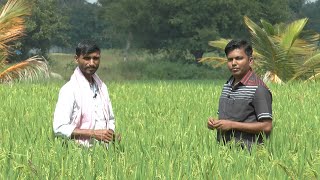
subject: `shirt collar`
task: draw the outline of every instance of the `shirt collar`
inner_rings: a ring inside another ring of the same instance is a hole
[[[249,85],[248,83],[250,78],[253,76],[254,76],[254,74],[252,70],[251,68],[239,82],[238,84],[241,85],[239,84],[245,85]],[[228,79],[227,84],[231,86],[232,86],[233,81],[234,83],[235,78],[232,76]]]

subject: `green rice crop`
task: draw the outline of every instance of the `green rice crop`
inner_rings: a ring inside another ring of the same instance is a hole
[[[0,116],[0,179],[319,179],[320,167],[320,126],[319,83],[296,83],[284,85],[270,85],[273,95],[273,105],[274,127],[271,137],[264,147],[256,146],[249,152],[235,147],[231,148],[217,144],[215,140],[216,132],[207,129],[207,117],[216,115],[220,92],[224,81],[132,81],[130,82],[112,82],[108,84],[110,94],[116,118],[116,132],[123,134],[121,143],[112,144],[107,151],[102,145],[97,144],[90,149],[79,147],[71,141],[54,137],[52,129],[53,114],[59,91],[63,82],[30,84],[0,85],[1,101]]]

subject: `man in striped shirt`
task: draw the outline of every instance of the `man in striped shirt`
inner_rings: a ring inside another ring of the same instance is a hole
[[[253,52],[252,47],[247,41],[241,40],[231,40],[225,48],[225,53],[227,57],[227,66],[232,75],[224,86],[220,97],[218,113],[219,115],[218,119],[210,117],[208,120],[208,129],[217,130],[217,141],[225,143],[231,140],[235,140],[236,143],[240,143],[242,147],[251,148],[252,143],[263,143],[263,136],[268,137],[272,129],[272,94],[264,83],[252,70],[253,61],[252,52]]]

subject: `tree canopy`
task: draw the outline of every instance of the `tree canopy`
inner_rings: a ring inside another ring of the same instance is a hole
[[[308,20],[307,18],[300,19],[287,24],[282,23],[273,25],[262,19],[261,22],[261,27],[245,16],[244,21],[250,32],[254,51],[254,57],[256,66],[256,70],[262,74],[266,74],[264,80],[279,83],[285,82],[296,79],[312,80],[320,77],[320,54],[318,51],[317,52],[320,34],[314,32],[303,30]],[[223,50],[229,40],[222,39],[220,40],[212,41],[208,44],[212,46]],[[221,65],[227,62],[224,57],[208,57],[202,59],[201,62],[210,61],[215,61],[219,63],[215,66]]]
[[[185,52],[193,54],[195,58],[202,57],[203,53],[211,50],[207,44],[208,41],[222,38],[248,38],[249,34],[242,20],[243,16],[249,16],[254,22],[260,19],[264,19],[273,24],[291,21],[301,17],[311,17],[307,28],[312,28],[319,31],[318,22],[318,11],[319,1],[312,3],[306,3],[306,0],[258,0],[254,1],[250,0],[159,0],[98,0],[98,3],[89,3],[85,0],[31,0],[30,3],[34,4],[31,16],[27,19],[25,37],[16,43],[16,48],[21,50],[25,54],[31,49],[39,49],[41,54],[45,54],[51,46],[74,47],[79,40],[89,38],[94,40],[103,47],[110,48],[132,48],[146,49],[152,51],[164,50],[181,54]],[[0,5],[5,3],[1,0]]]
[[[68,28],[67,17],[62,16],[61,9],[58,8],[57,0],[32,0],[28,2],[33,6],[31,14],[26,20],[26,28],[25,35],[17,44],[16,48],[21,50],[23,54],[22,58],[26,58],[30,56],[29,51],[32,49],[38,49],[37,54],[46,55],[50,47],[55,44],[60,44],[64,45],[68,40],[68,38],[64,32]]]
[[[318,32],[320,32],[320,1],[318,0],[317,1],[310,3],[305,4],[302,9],[301,12],[301,16],[304,17],[308,17],[309,19],[309,23],[307,24],[307,28],[310,29],[312,29]]]
[[[107,33],[111,34],[115,41],[119,41],[124,45],[127,40],[132,40],[133,47],[155,50],[159,49],[178,50],[187,50],[197,58],[202,56],[203,53],[208,50],[207,42],[213,39],[217,39],[223,37],[249,37],[242,19],[244,15],[251,17],[255,20],[262,18],[266,19],[273,23],[278,22],[286,21],[291,17],[293,10],[290,10],[290,6],[289,1],[277,0],[271,0],[267,2],[262,0],[253,1],[249,0],[220,0],[216,1],[208,0],[160,0],[156,1],[144,0],[98,0],[102,7],[102,13],[109,24]]]
[[[63,17],[66,17],[66,24],[68,24],[68,28],[64,33],[68,38],[66,44],[69,47],[74,47],[80,41],[84,39],[89,39],[89,38],[97,43],[102,47],[108,48],[112,46],[111,45],[108,39],[108,35],[105,31],[107,25],[107,21],[101,18],[99,13],[101,7],[97,4],[88,3],[86,0],[58,0],[58,6],[62,11],[61,13]],[[55,44],[58,45],[60,44]]]

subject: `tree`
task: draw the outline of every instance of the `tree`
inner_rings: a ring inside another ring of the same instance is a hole
[[[320,77],[320,52],[317,52],[317,45],[320,35],[317,33],[303,30],[307,22],[306,18],[294,21],[288,24],[277,24],[273,26],[268,22],[264,20],[261,20],[262,27],[260,27],[247,17],[244,17],[244,21],[250,32],[254,51],[254,55],[258,72],[265,75],[265,80],[268,80],[279,83],[290,81],[298,78],[310,80]],[[210,45],[221,49],[224,48],[228,41],[224,39],[210,42]],[[211,57],[202,59],[202,62],[209,61],[218,61],[220,65],[227,62],[220,57]]]
[[[23,35],[24,28],[24,17],[30,14],[30,6],[27,0],[8,0],[4,7],[2,9],[0,15],[0,83],[8,83],[12,82],[16,80],[26,79],[30,79],[34,78],[38,76],[41,71],[47,74],[47,65],[40,59],[42,58],[34,57],[30,58],[20,63],[10,66],[7,65],[7,58],[10,53],[10,43],[15,40],[19,38]]]
[[[306,4],[306,0],[290,0],[289,2],[289,6],[293,14],[294,13],[296,15],[300,15],[302,11],[303,6]]]
[[[318,0],[317,1],[305,4],[302,9],[301,16],[306,17],[310,18],[309,19],[308,23],[306,27],[308,29],[312,29],[318,32],[320,32],[320,10],[319,12],[320,6],[320,1]]]
[[[25,36],[19,40],[17,47],[21,50],[23,54],[22,58],[26,58],[30,56],[28,53],[32,49],[38,49],[37,53],[46,56],[49,50],[52,45],[66,45],[69,39],[65,32],[68,29],[67,16],[62,16],[62,9],[58,9],[58,1],[54,0],[31,0],[28,4],[33,4],[32,9],[31,16],[27,17],[25,26],[26,26]]]
[[[118,41],[122,42],[122,45],[129,44],[135,47],[148,49],[154,51],[160,49],[164,49],[168,51],[188,51],[197,59],[201,57],[208,49],[207,42],[211,39],[218,39],[221,37],[245,37],[249,36],[241,19],[244,15],[248,15],[260,19],[260,18],[271,19],[271,22],[279,22],[289,19],[290,13],[282,9],[289,9],[288,1],[278,0],[271,0],[267,3],[262,0],[253,1],[249,0],[219,0],[215,1],[209,0],[160,0],[156,1],[152,0],[98,0],[102,7],[102,13],[109,24],[108,33]]]
[[[107,48],[111,46],[108,35],[105,31],[107,26],[107,22],[101,18],[99,13],[101,6],[95,3],[96,4],[89,3],[85,0],[58,0],[58,6],[62,11],[62,17],[68,17],[66,24],[68,24],[68,29],[63,33],[69,38],[67,43],[67,47],[74,47],[80,40],[85,39],[90,39],[94,41],[102,47]]]

